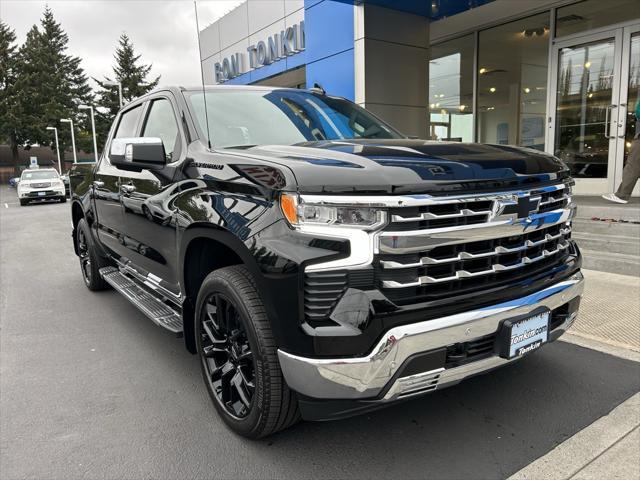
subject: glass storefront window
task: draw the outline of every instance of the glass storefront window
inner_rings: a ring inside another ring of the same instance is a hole
[[[447,140],[454,140],[468,142],[473,141],[473,74],[474,52],[474,34],[432,46],[430,51],[429,76],[430,139]]]
[[[627,21],[636,18],[640,18],[640,6],[638,0],[588,0],[556,9],[556,36],[560,37],[572,34]]]
[[[483,143],[489,143],[519,145],[544,150],[549,38],[550,13],[544,13],[479,32],[478,61],[478,89],[477,110],[478,140]]]

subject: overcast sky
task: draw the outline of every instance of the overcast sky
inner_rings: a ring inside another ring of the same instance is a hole
[[[99,78],[112,74],[113,56],[120,33],[126,32],[133,41],[136,52],[142,55],[141,61],[153,64],[152,76],[162,75],[160,85],[197,85],[200,81],[194,8],[192,0],[50,0],[46,2],[38,0],[0,0],[0,19],[15,30],[19,45],[23,42],[28,31],[35,22],[39,24],[45,5],[49,5],[55,17],[69,36],[68,52],[81,58],[83,67],[88,76]],[[198,0],[198,11],[200,30],[240,4],[243,0]]]

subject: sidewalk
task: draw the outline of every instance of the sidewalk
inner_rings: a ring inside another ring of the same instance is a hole
[[[610,412],[568,439],[512,476],[508,480],[565,480],[636,479],[640,476],[640,393],[637,393]],[[583,270],[587,281],[579,315],[571,330],[561,340],[638,362],[638,376],[640,376],[640,278],[588,270]]]
[[[570,330],[573,334],[634,350],[640,353],[640,278],[630,276],[590,270],[583,270],[586,280],[585,291],[578,316],[576,321]]]
[[[510,477],[509,480],[552,480],[564,479],[579,480],[622,479],[627,480],[640,478],[640,433],[640,394],[636,394],[606,415],[564,442],[545,455]]]

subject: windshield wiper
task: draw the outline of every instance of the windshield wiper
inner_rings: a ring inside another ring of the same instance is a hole
[[[249,144],[248,145],[244,145],[226,146],[222,148],[224,149],[247,149],[252,148],[258,146],[257,144]]]

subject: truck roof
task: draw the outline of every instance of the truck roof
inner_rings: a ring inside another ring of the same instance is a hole
[[[303,91],[320,91],[317,89],[299,89],[287,87],[263,86],[259,85],[207,85],[203,88],[207,91],[236,90],[272,91],[276,90]],[[170,91],[175,94],[179,94],[185,92],[201,92],[203,89],[202,85],[198,86],[181,86],[174,85],[170,86],[161,86],[154,89],[139,97],[135,98],[132,102],[142,99],[146,97],[162,91]]]

